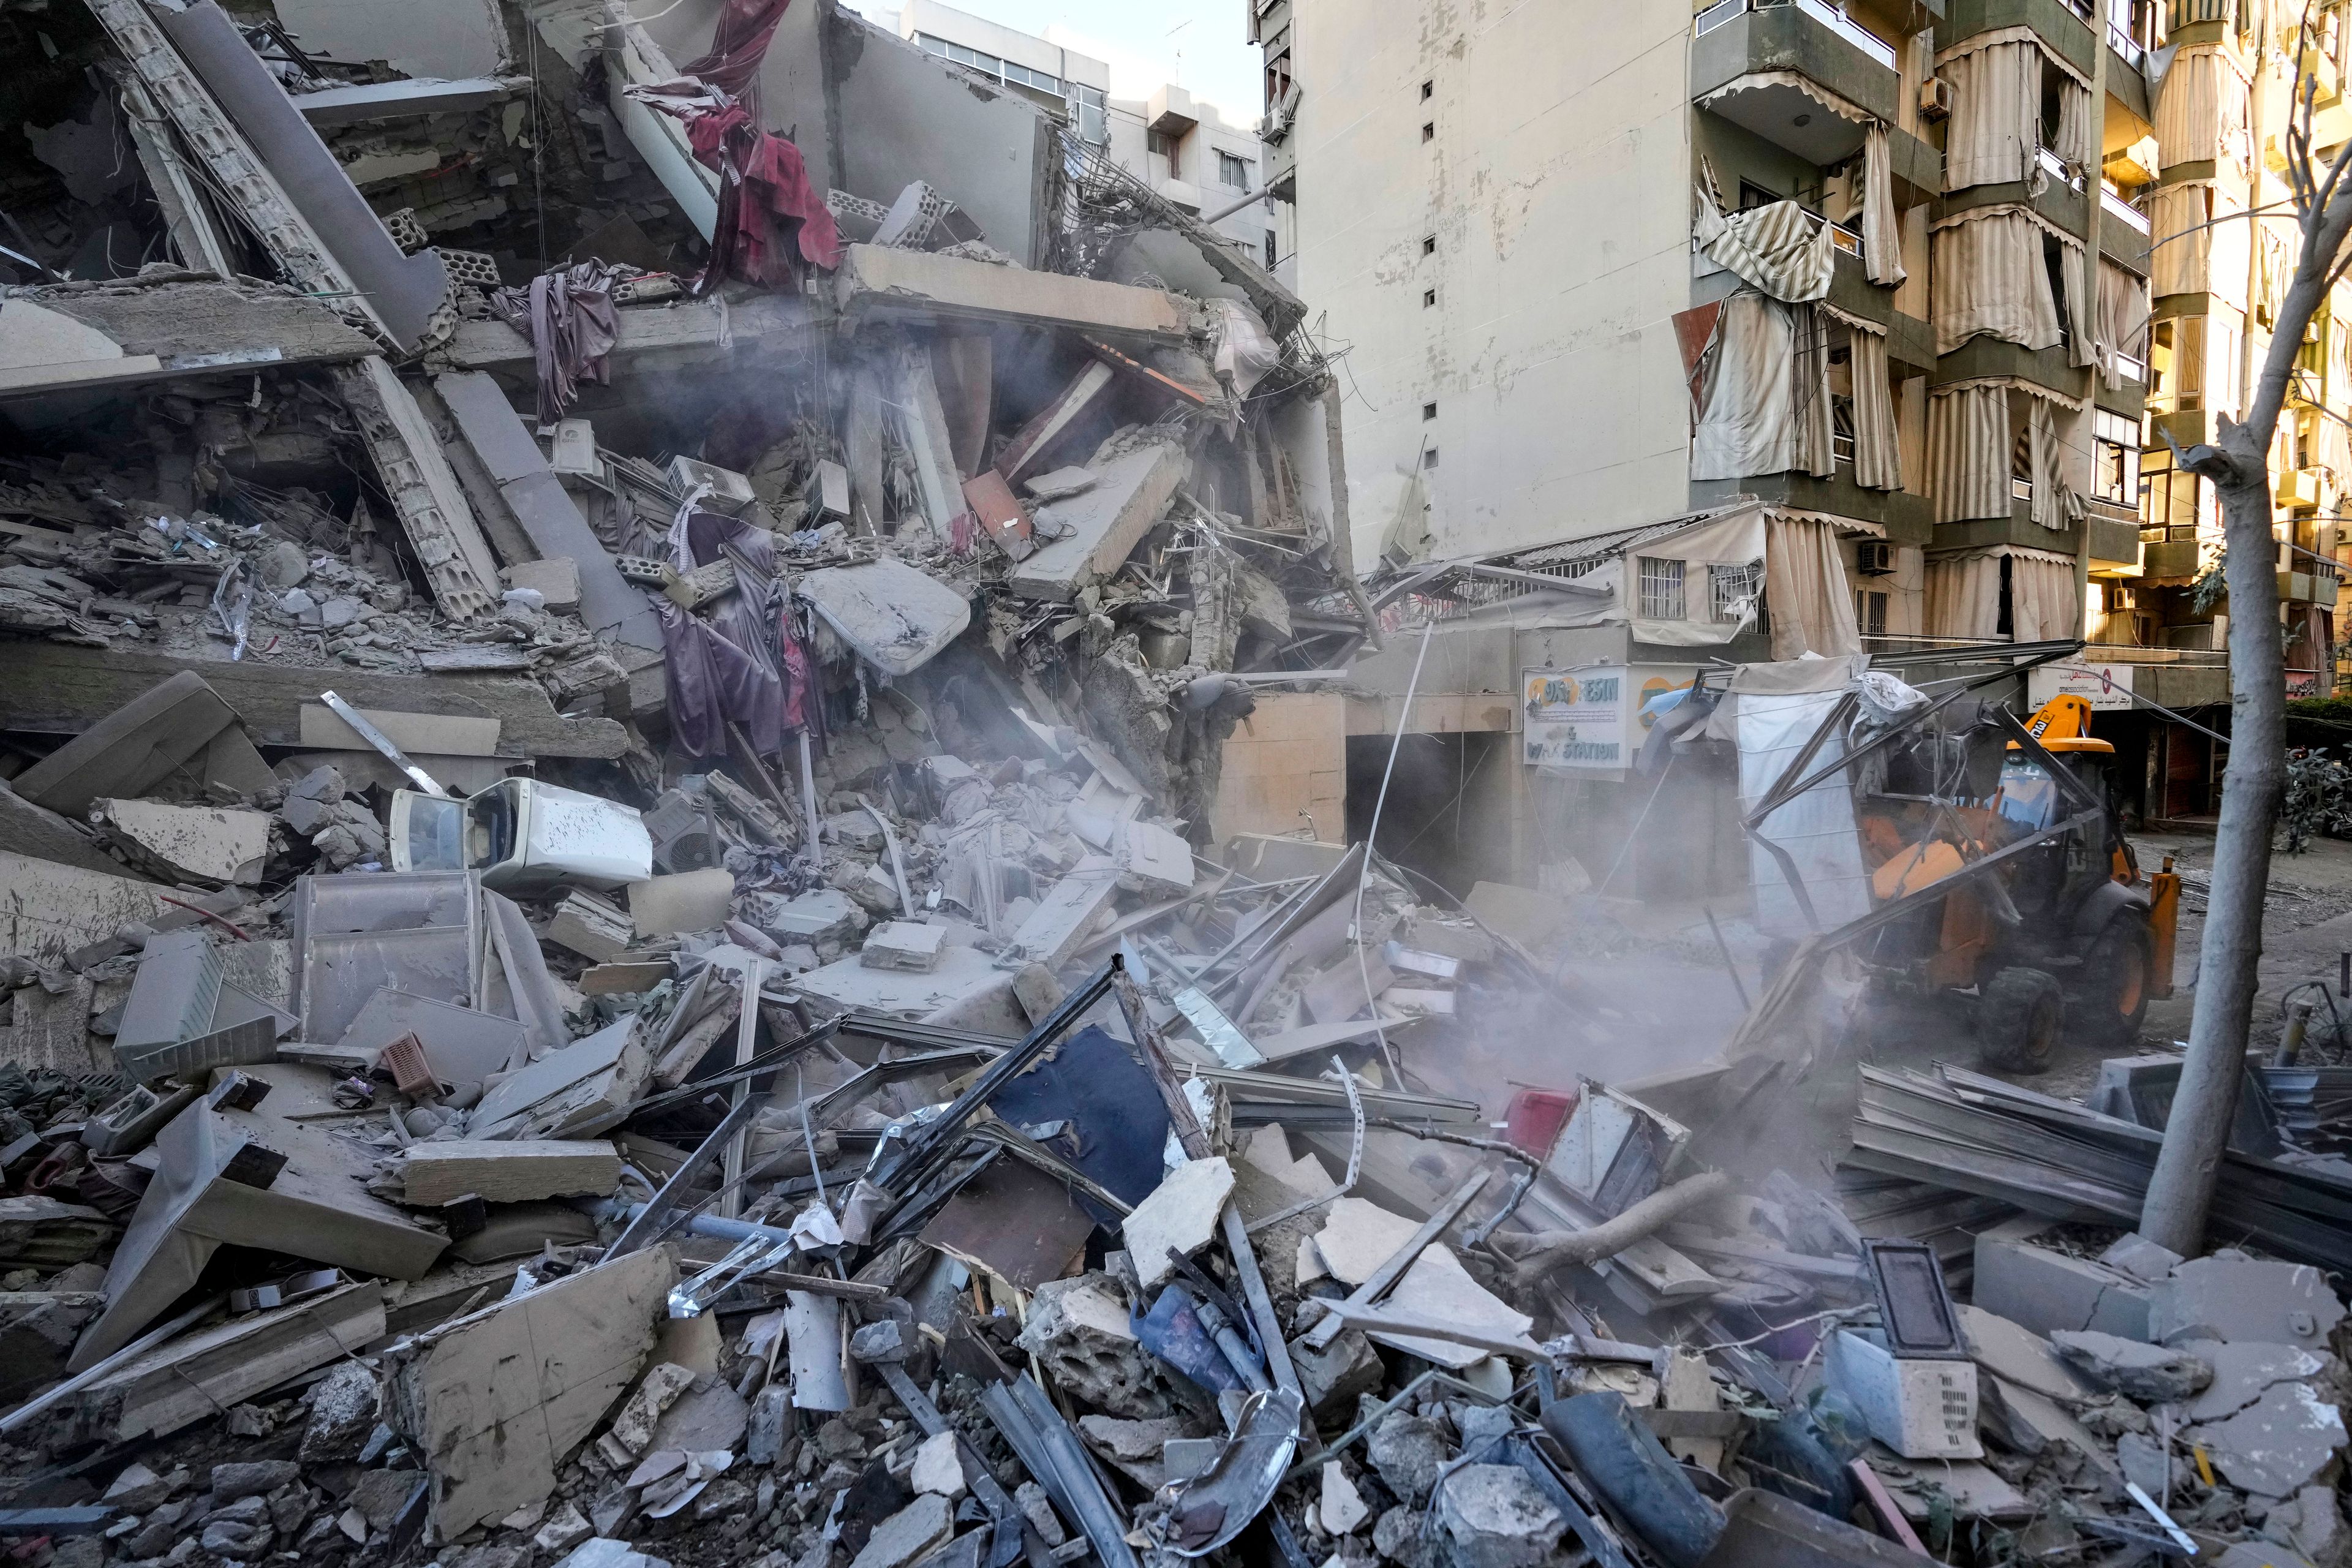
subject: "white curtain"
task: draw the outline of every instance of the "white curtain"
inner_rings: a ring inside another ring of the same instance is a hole
[[[1844,557],[1833,525],[1822,521],[1768,514],[1766,596],[1770,616],[1773,658],[1792,659],[1807,651],[1828,657],[1859,652],[1860,641]]]
[[[1931,637],[1988,639],[1998,636],[2000,578],[1999,559],[1987,553],[1927,559],[1925,566],[1924,634]]]
[[[1811,303],[1790,306],[1793,327],[1794,351],[1791,375],[1792,416],[1796,433],[1796,468],[1811,476],[1827,479],[1834,476],[1834,422],[1830,381],[1831,321]]]
[[[2010,516],[2011,505],[2008,387],[1998,384],[1977,384],[1931,392],[1928,407],[1928,473],[1937,522]]]
[[[2100,284],[2095,339],[2106,386],[2118,389],[2127,382],[2120,363],[2125,357],[2145,364],[2147,358],[2150,315],[2149,289],[2146,279],[2103,259],[2100,266]]]
[[[1943,60],[1938,70],[1954,87],[1954,102],[1947,128],[1945,190],[1952,193],[1978,184],[2021,182],[2028,177],[2038,144],[2042,96],[2042,56],[2037,45],[2028,38],[1989,44]]]
[[[1888,132],[1883,122],[1874,121],[1865,131],[1864,158],[1863,240],[1867,273],[1872,283],[1891,287],[1902,284],[1908,276],[1902,263],[1899,221],[1892,190]]]
[[[1726,214],[1703,184],[1696,187],[1695,237],[1703,253],[1774,299],[1788,302],[1815,301],[1828,293],[1833,271],[1834,250],[1831,229],[1791,200]]]
[[[1854,482],[1862,488],[1882,490],[1899,490],[1903,484],[1898,436],[1892,395],[1885,337],[1859,328],[1850,330],[1850,362],[1854,432]]]
[[[1793,312],[1790,307],[1758,294],[1742,292],[1724,301],[1712,346],[1701,368],[1700,410],[1694,433],[1690,476],[1695,479],[1735,479],[1788,471],[1797,466],[1798,442],[1792,394],[1795,356]]]
[[[2209,184],[2190,184],[2159,187],[2151,193],[2148,203],[2151,235],[2151,291],[2156,295],[2203,292],[2210,269],[2212,230],[2207,226]]]
[[[2033,490],[2030,514],[2034,522],[2051,530],[2063,530],[2082,514],[2082,501],[2064,478],[2064,449],[2055,424],[2053,406],[2048,399],[2030,395],[2027,426],[2029,472]]]
[[[2077,635],[2082,605],[2076,601],[2073,561],[2019,551],[2009,555],[2012,639],[2021,643],[2070,637]]]
[[[2056,308],[2043,256],[2043,230],[2023,208],[2011,205],[1990,208],[1952,220],[1936,229],[1930,298],[1939,354],[1950,353],[1971,336],[1985,333],[2039,351],[2062,341]]]

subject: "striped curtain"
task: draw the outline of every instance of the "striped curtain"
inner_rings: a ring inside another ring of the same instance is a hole
[[[1792,410],[1796,437],[1795,468],[1814,477],[1827,479],[1834,476],[1834,423],[1832,406],[1829,358],[1832,321],[1811,303],[1790,306],[1793,320],[1794,349],[1791,374]]]
[[[2205,226],[2209,217],[2207,184],[2158,187],[2149,197],[2149,215],[2152,236],[2150,291],[2156,296],[2204,292],[2210,264],[2212,230]]]
[[[2056,145],[2052,150],[2074,171],[2094,180],[2099,176],[2101,129],[2092,111],[2092,97],[2088,85],[2070,75],[2061,75],[2059,89],[2060,114]]]
[[[1863,239],[1867,275],[1873,283],[1891,287],[1904,283],[1907,275],[1902,262],[1899,221],[1892,194],[1889,142],[1885,124],[1874,121],[1865,130],[1864,161]]]
[[[1767,510],[1766,598],[1770,609],[1772,657],[1777,660],[1795,659],[1809,652],[1827,658],[1859,653],[1861,645],[1844,552],[1831,522]]]
[[[1925,564],[1924,633],[1930,637],[1989,639],[1998,636],[2000,587],[2000,559],[1989,553],[1927,559]]]
[[[1939,354],[1950,353],[1969,337],[1984,332],[2038,351],[2062,341],[2056,306],[2043,257],[2042,230],[2022,208],[2011,205],[1969,213],[1935,230],[1930,300]]]
[[[2032,490],[2030,516],[2034,523],[2053,531],[2065,529],[2082,514],[2082,501],[2064,479],[2063,448],[2056,427],[2053,405],[2045,398],[2031,395],[2027,422],[2029,468]]]
[[[1928,407],[1928,475],[1937,523],[2011,515],[2011,448],[2007,386],[1979,384],[1931,392]]]
[[[2179,163],[2230,159],[2244,168],[2248,154],[2250,86],[2218,45],[2183,47],[2163,76],[2154,113],[2161,164],[2165,169]]]
[[[1854,481],[1860,488],[1892,491],[1903,488],[1898,437],[1890,383],[1886,342],[1884,335],[1856,328],[1850,330],[1850,363],[1854,431]]]
[[[2102,258],[2095,341],[2107,387],[2119,388],[2126,383],[2119,360],[2126,357],[2146,363],[2150,317],[2149,289],[2145,279]]]
[[[2038,47],[2029,39],[1990,44],[1943,61],[1938,70],[1954,88],[1954,104],[1947,127],[1945,190],[1958,191],[1978,184],[2022,181],[2028,175],[2039,141],[2042,59]]]
[[[2014,552],[2009,557],[2012,641],[2028,643],[2077,636],[2083,605],[2076,596],[2073,562],[2037,552]]]
[[[2084,252],[2077,247],[2061,246],[2061,270],[2065,306],[2070,363],[2081,368],[2099,363],[2094,309],[2085,286],[2084,275]]]

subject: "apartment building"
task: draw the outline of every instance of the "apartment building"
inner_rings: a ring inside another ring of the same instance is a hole
[[[1442,684],[1521,685],[1548,659],[1605,662],[1685,681],[1711,658],[1915,650],[1936,642],[2069,638],[2137,584],[2151,221],[2108,160],[2154,135],[2147,68],[2163,21],[2145,0],[1681,0],[1468,10],[1427,0],[1370,8],[1338,0],[1251,0],[1250,27],[1265,58],[1268,180],[1297,226],[1295,290],[1313,302],[1346,391],[1349,480],[1358,561],[1480,557],[1533,568],[1589,541],[1756,495],[1767,507],[1761,613],[1717,647],[1646,644],[1628,627],[1564,637],[1536,610],[1507,630],[1459,628],[1492,649],[1433,663]],[[1494,807],[1536,824],[1507,852],[1541,857],[1541,794],[1558,770],[1531,762],[1497,781]],[[1440,714],[1484,713],[1511,731],[1523,705],[1448,689]]]
[[[1018,31],[932,0],[907,0],[896,12],[877,12],[876,18],[898,36],[1055,114],[1091,144],[1190,215],[1214,218],[1212,226],[1271,269],[1285,253],[1264,202],[1238,205],[1262,186],[1257,122],[1198,98],[1176,82],[1153,83],[1142,97],[1114,97],[1110,65],[1052,38]]]
[[[2351,39],[2341,3],[2324,9],[2248,7],[2214,0],[2174,0],[2168,19],[2171,53],[2158,93],[2153,141],[2131,157],[2156,232],[2143,581],[2099,634],[2103,641],[2220,652],[2225,645],[2228,602],[2211,593],[2223,542],[2213,484],[2174,469],[2165,433],[2184,447],[2210,438],[2219,415],[2241,412],[2270,347],[2275,312],[2299,251],[2286,175],[2289,130],[2308,98],[2313,144],[2326,156],[2352,135],[2352,110],[2343,89]],[[2286,685],[2293,695],[2326,695],[2345,680],[2335,638],[2340,579],[2338,516],[2352,481],[2352,289],[2341,285],[2306,334],[2272,454],[2279,593],[2286,626]]]

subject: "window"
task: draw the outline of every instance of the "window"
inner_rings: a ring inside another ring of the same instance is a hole
[[[1424,308],[1433,308],[1436,302],[1437,297],[1435,289],[1424,289],[1423,302]]]
[[[1103,89],[1073,83],[1069,88],[1076,107],[1076,121],[1080,139],[1097,147],[1108,142],[1107,104]]]
[[[1270,229],[1265,231],[1264,245],[1264,266],[1270,270],[1277,265],[1277,243],[1276,231]]]
[[[1433,122],[1425,122],[1422,128],[1422,141],[1425,143],[1433,141],[1434,133],[1434,127]]]
[[[1855,594],[1855,616],[1859,633],[1864,636],[1883,637],[1886,635],[1888,593],[1856,589]]]
[[[1710,619],[1717,624],[1738,624],[1753,615],[1761,584],[1761,568],[1756,563],[1740,564],[1709,564],[1708,574]]]
[[[1439,449],[1433,446],[1423,447],[1421,465],[1423,469],[1433,469],[1439,466]]]
[[[1163,132],[1147,130],[1147,153],[1162,155],[1167,162],[1169,178],[1173,180],[1181,179],[1180,163],[1180,142]]]
[[[2094,409],[2092,491],[2096,498],[2122,506],[2136,506],[2139,494],[2140,426],[2137,421],[2104,409]]]
[[[1251,188],[1253,165],[1250,161],[1220,150],[1217,154],[1220,183],[1227,188],[1244,191]]]
[[[1435,235],[1428,235],[1423,237],[1422,244],[1422,254],[1425,256],[1433,256],[1436,253],[1437,243]]]
[[[1683,620],[1687,618],[1685,587],[1685,562],[1677,558],[1638,557],[1637,561],[1639,590],[1639,614],[1643,619]]]
[[[1420,96],[1422,100],[1426,101],[1433,98],[1433,80],[1425,80],[1421,84]]]
[[[1423,404],[1422,416],[1424,421],[1433,420],[1437,416],[1438,405],[1434,401]]]

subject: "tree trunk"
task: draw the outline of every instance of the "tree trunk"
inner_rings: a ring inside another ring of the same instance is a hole
[[[2345,197],[2329,203],[2329,225],[2315,237],[2307,228],[2302,263],[2286,293],[2245,423],[2221,416],[2218,445],[2191,447],[2182,465],[2216,481],[2223,515],[2233,720],[2187,1057],[2141,1215],[2140,1234],[2188,1257],[2200,1253],[2242,1082],[2262,942],[2262,920],[2274,825],[2284,789],[2284,683],[2268,452],[2303,332],[2327,288],[2326,274],[2343,237]]]

